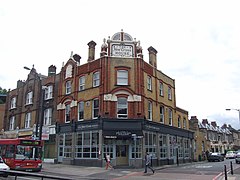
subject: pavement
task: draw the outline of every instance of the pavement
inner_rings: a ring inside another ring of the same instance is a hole
[[[218,176],[214,175],[197,174],[193,174],[189,173],[190,174],[172,173],[162,173],[161,170],[169,167],[173,167],[178,165],[169,165],[158,167],[154,167],[155,171],[154,175],[149,169],[147,174],[143,173],[144,169],[142,168],[135,169],[131,168],[125,169],[110,169],[106,170],[105,167],[90,167],[71,165],[61,164],[47,163],[43,163],[42,173],[56,176],[67,177],[75,180],[80,179],[93,179],[102,180],[104,179],[119,180],[127,179],[138,180],[150,179],[157,180],[159,179],[164,180],[218,180],[240,180],[240,168],[234,169],[234,174],[232,175],[229,171],[227,175],[227,179],[223,173],[219,174]],[[200,162],[193,162],[196,163],[202,163]]]

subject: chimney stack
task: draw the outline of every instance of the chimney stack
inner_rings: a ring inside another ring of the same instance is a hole
[[[56,74],[56,66],[52,65],[50,67],[49,65],[48,72],[48,76],[51,76]]]
[[[157,54],[157,50],[155,49],[151,46],[148,48],[149,54],[149,64],[150,64],[154,67],[156,68],[157,66],[157,60],[156,56]]]
[[[96,43],[94,41],[90,41],[87,45],[89,46],[88,61],[89,62],[94,60],[95,58],[95,49]]]

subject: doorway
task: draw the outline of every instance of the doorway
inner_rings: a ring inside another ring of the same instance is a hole
[[[116,165],[121,165],[119,166],[123,165],[127,165],[128,167],[128,158],[129,160],[128,151],[128,147],[130,146],[126,145],[116,145]]]

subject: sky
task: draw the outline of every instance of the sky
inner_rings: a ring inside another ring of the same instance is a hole
[[[236,0],[166,0],[141,0],[135,1],[123,0],[119,1],[109,0],[15,0],[0,0],[0,60],[1,64],[0,77],[0,86],[4,89],[15,89],[18,80],[26,80],[29,72],[22,67],[26,66],[30,68],[34,65],[37,72],[46,75],[50,65],[56,65],[58,74],[62,66],[69,58],[72,51],[82,57],[81,64],[87,63],[88,49],[87,43],[92,40],[97,43],[95,58],[99,58],[101,46],[104,38],[112,37],[116,33],[122,30],[141,42],[144,58],[148,63],[148,47],[152,46],[158,51],[157,58],[157,68],[175,80],[176,90],[176,102],[177,106],[188,111],[189,117],[196,116],[199,120],[206,119],[210,122],[215,120],[218,125],[229,124],[236,129],[240,129],[240,113],[236,110],[240,108],[240,10],[240,2]],[[225,108],[231,108],[231,111],[226,111]]]

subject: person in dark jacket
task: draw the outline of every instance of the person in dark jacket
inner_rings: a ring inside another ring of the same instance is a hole
[[[151,163],[151,157],[149,153],[147,152],[145,156],[145,169],[144,173],[147,173],[147,168],[151,169],[154,175],[155,170],[152,168]]]

